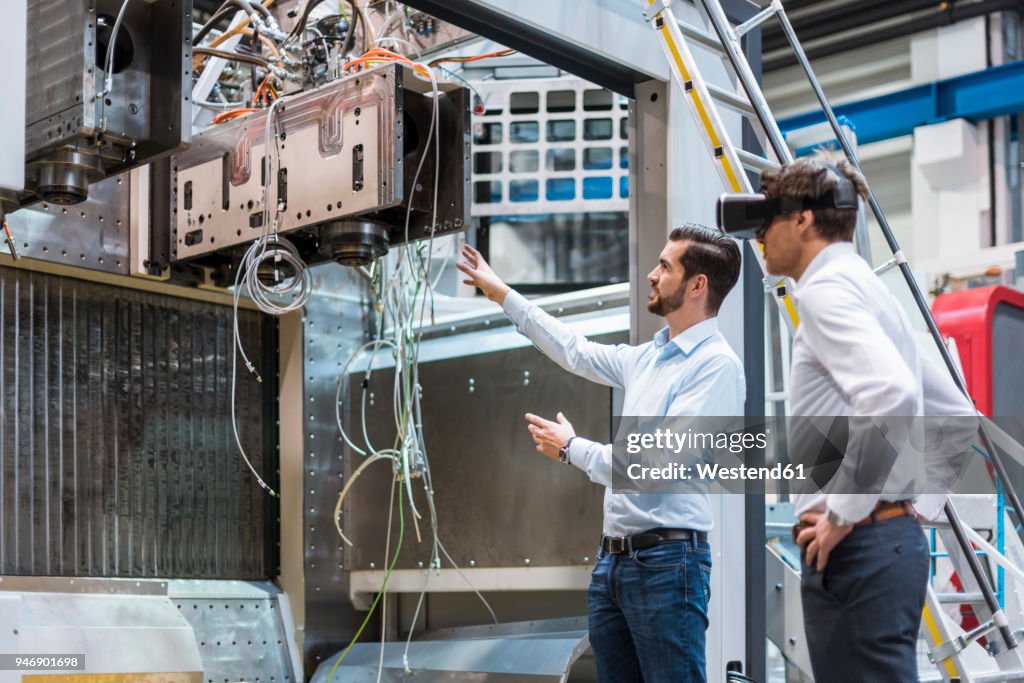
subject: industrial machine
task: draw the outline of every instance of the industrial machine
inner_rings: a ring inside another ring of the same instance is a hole
[[[27,3],[27,87],[25,143],[26,187],[22,192],[8,191],[0,195],[0,204],[7,212],[40,201],[69,206],[86,200],[92,184],[188,146],[191,136],[189,95],[192,82],[190,45],[192,28],[191,3],[105,0],[32,0]]]
[[[346,265],[369,265],[392,245],[463,230],[468,224],[469,105],[466,88],[448,83],[433,84],[407,67],[394,62],[331,82],[313,90],[292,96],[278,108],[268,108],[211,127],[196,136],[191,149],[172,158],[170,255],[173,262],[231,268],[233,256],[265,230],[288,237],[308,264],[330,259]],[[271,188],[274,205],[267,207],[267,186]]]
[[[581,333],[610,344],[650,339],[641,281],[664,244],[665,226],[691,219],[711,223],[719,168],[737,190],[767,160],[751,151],[738,114],[762,113],[755,92],[725,92],[721,70],[685,63],[690,83],[672,94],[666,36],[650,33],[667,16],[595,3],[542,25],[492,0],[390,2],[103,0],[14,0],[27,6],[25,188],[0,194],[0,218],[9,213],[8,248],[31,258],[0,270],[0,396],[0,652],[80,647],[90,656],[78,675],[181,682],[399,680],[594,681],[585,620],[587,587],[600,525],[602,491],[572,469],[538,463],[518,415],[574,407],[577,429],[603,438],[621,396],[568,374],[537,354],[490,302],[441,294],[447,247],[481,215],[558,212],[580,187],[579,210],[613,214],[632,282],[554,296],[538,303]],[[766,527],[777,537],[792,511],[776,505],[766,525],[763,489],[717,499],[708,655],[710,681],[722,683],[738,672],[763,680],[766,625],[783,658],[807,668],[791,548],[764,549]],[[786,286],[764,281],[751,252],[743,278],[719,316],[721,328],[748,366],[748,411],[763,410],[766,306],[774,295],[787,311]],[[717,54],[724,49],[756,88],[741,53],[757,62],[759,24],[782,6],[773,2],[763,15],[747,1],[677,3],[684,39]],[[523,73],[503,62],[509,79],[480,88],[453,63],[510,56],[516,49],[577,77],[521,98]],[[705,159],[679,96],[712,112],[717,151]],[[505,47],[481,56],[438,51],[481,35]],[[472,116],[477,116],[481,160],[476,197],[470,197]],[[1022,303],[1009,296],[983,302],[986,312],[1014,303],[1002,330],[1016,330]],[[713,9],[716,31],[743,24],[743,44],[690,25],[703,23]]]

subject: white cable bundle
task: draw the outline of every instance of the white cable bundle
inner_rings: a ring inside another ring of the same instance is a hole
[[[438,78],[428,69],[433,106],[424,148],[410,186],[416,188],[431,146],[434,150],[434,179],[430,238],[424,242],[414,244],[409,241],[413,198],[409,198],[404,227],[405,243],[392,250],[395,256],[394,270],[389,275],[383,272],[384,258],[375,264],[371,274],[364,273],[382,306],[377,337],[356,349],[344,365],[336,386],[335,415],[340,435],[351,451],[365,458],[352,473],[338,497],[333,520],[340,537],[347,545],[353,545],[341,529],[340,518],[344,501],[354,483],[373,462],[390,460],[395,480],[403,482],[418,541],[421,535],[417,521],[421,516],[414,501],[412,484],[414,471],[422,480],[432,536],[432,555],[413,618],[414,624],[423,606],[432,570],[440,571],[443,556],[480,599],[496,624],[497,618],[492,608],[449,554],[440,538],[431,472],[422,426],[421,391],[418,372],[419,347],[428,303],[444,269],[430,283],[430,271],[437,212],[440,169]],[[375,355],[386,347],[394,360],[393,410],[397,437],[391,448],[377,449],[370,441],[366,422],[368,383],[373,372]],[[361,414],[364,447],[357,446],[342,420],[343,390],[356,359],[364,354],[369,355],[364,376]],[[390,571],[389,567],[381,591],[383,604],[382,637],[385,630],[387,593],[386,586]],[[412,633],[411,628],[403,657],[406,675],[412,675],[408,654]],[[330,683],[337,666],[347,653],[347,648],[327,677]],[[382,658],[378,668],[377,683],[382,679],[383,662]],[[385,321],[389,317],[392,324],[389,333],[385,336]]]
[[[246,250],[237,269],[233,296],[234,316],[234,341],[232,357],[232,426],[235,439],[243,460],[261,487],[273,496],[278,495],[256,471],[246,454],[239,435],[235,415],[237,372],[237,356],[240,352],[247,369],[262,383],[261,376],[245,352],[238,325],[238,309],[243,290],[262,312],[277,316],[304,308],[312,289],[312,276],[307,266],[292,243],[277,234],[277,219],[283,207],[277,205],[275,176],[279,152],[274,131],[274,115],[284,99],[278,98],[271,104],[266,119],[264,156],[267,166],[264,175],[263,228],[261,236]],[[260,280],[259,273],[261,265],[269,265],[273,273],[285,265],[292,271],[291,276],[276,283],[266,284]],[[276,154],[270,154],[272,144]]]

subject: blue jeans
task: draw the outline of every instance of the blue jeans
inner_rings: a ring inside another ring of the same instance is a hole
[[[652,548],[615,555],[599,552],[588,593],[589,631],[599,682],[606,683],[704,683],[706,678],[705,634],[708,624],[711,560],[709,543],[690,541],[668,541]]]
[[[833,683],[914,683],[918,681],[916,647],[929,572],[929,548],[925,535],[915,518],[902,516],[855,528],[831,552],[824,572],[819,572],[802,563],[801,589],[805,631],[815,680]]]

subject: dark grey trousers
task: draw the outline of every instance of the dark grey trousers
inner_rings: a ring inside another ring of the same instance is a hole
[[[804,563],[801,576],[804,625],[815,681],[819,683],[917,683],[916,647],[929,572],[929,546],[919,523],[908,515],[856,528],[832,551],[824,572],[818,572]]]

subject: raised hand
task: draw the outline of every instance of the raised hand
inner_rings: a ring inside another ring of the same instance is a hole
[[[463,282],[477,287],[492,301],[501,305],[510,289],[496,274],[479,252],[473,247],[467,244],[462,247],[461,255],[464,260],[456,263],[456,267],[468,277]]]

